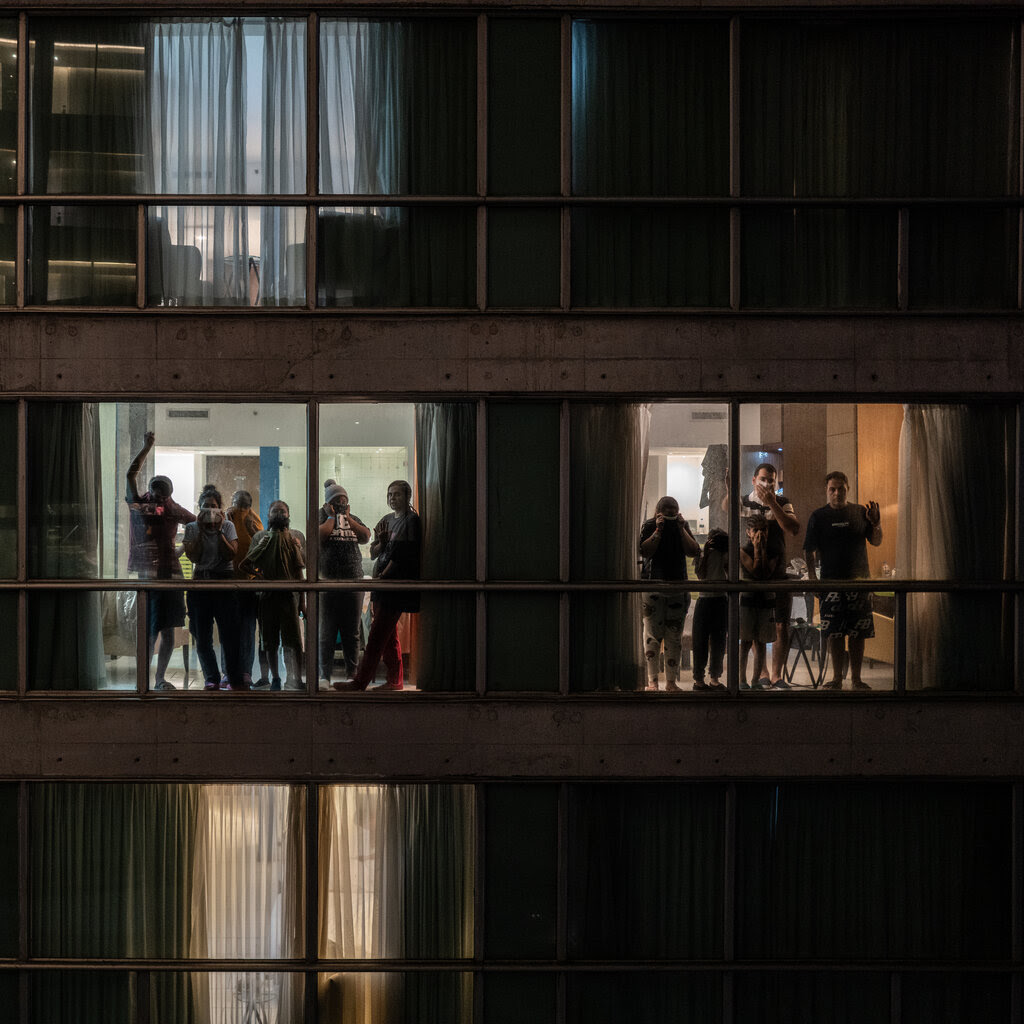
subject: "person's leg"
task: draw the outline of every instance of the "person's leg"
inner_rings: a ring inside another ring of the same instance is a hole
[[[318,640],[319,678],[329,683],[331,681],[336,643],[336,637],[339,629],[340,599],[348,595],[329,591],[320,594],[319,609]]]
[[[197,656],[203,673],[204,683],[207,688],[217,688],[220,683],[220,672],[213,643],[214,605],[215,595],[195,591],[190,596],[189,605],[191,612],[191,624],[196,646]]]
[[[304,689],[302,668],[303,660],[303,646],[301,628],[299,617],[297,595],[284,592],[281,596],[281,642],[283,647],[287,674],[285,689],[292,690],[300,690]]]
[[[384,642],[381,658],[386,668],[386,688],[396,690],[403,690],[404,680],[404,669],[401,646],[398,634],[397,626],[402,612],[389,609],[387,622],[391,624]]]
[[[227,676],[229,687],[233,689],[248,689],[250,680],[243,677],[242,662],[240,655],[239,610],[236,595],[230,592],[213,595],[214,601],[214,612],[221,641],[223,668]]]
[[[363,592],[346,592],[339,595],[338,616],[338,628],[340,632],[343,652],[348,676],[352,676],[356,669],[358,661],[358,654],[360,615],[363,603]]]
[[[397,644],[397,635],[391,638],[401,613],[388,608],[375,600],[373,604],[373,616],[362,658],[351,681],[353,689],[365,689],[373,679],[384,652],[385,646],[390,644],[393,639]],[[338,684],[334,684],[336,689],[341,688]]]
[[[678,679],[682,656],[682,640],[685,621],[690,599],[689,593],[673,593],[666,595],[663,641],[665,653],[666,675],[666,689],[670,691],[678,690]]]
[[[828,646],[831,665],[831,679],[823,686],[830,689],[841,689],[845,655],[845,636],[841,633],[836,633],[828,636]]]
[[[665,603],[663,593],[645,593],[643,597],[643,621],[644,643],[648,689],[657,689],[660,666],[660,659],[664,628]]]
[[[761,681],[764,676],[766,668],[766,642],[760,640],[753,642],[754,654],[754,663],[752,677],[755,684],[760,685]]]
[[[709,673],[713,684],[719,684],[724,668],[724,661],[728,629],[728,597],[722,596],[708,599],[710,603],[707,629],[710,642],[710,658]]]
[[[848,639],[849,667],[850,667],[851,685],[852,689],[870,689],[861,678],[865,641],[864,637],[855,637],[851,635]]]
[[[740,687],[748,687],[748,682],[747,674],[749,655],[753,642],[749,640],[743,639],[740,646]]]
[[[692,676],[695,684],[703,683],[707,664],[711,637],[710,626],[713,616],[711,603],[716,599],[712,597],[699,596],[695,603],[692,627]]]
[[[781,593],[776,595],[775,608],[775,632],[773,650],[771,679],[773,683],[783,680],[788,657],[790,638],[790,622],[792,607],[792,595],[788,593]]]
[[[256,630],[256,595],[251,592],[241,592],[237,594],[239,649],[239,660],[243,683],[251,683],[251,675],[255,658],[256,646],[255,638]]]
[[[154,681],[157,687],[173,687],[173,684],[167,683],[165,677],[174,647],[174,628],[170,627],[161,631],[159,635],[159,642],[157,648]]]
[[[281,639],[281,612],[278,592],[265,592],[261,600],[260,615],[260,622],[266,656],[268,660],[268,667],[271,674],[271,689],[279,690],[281,686],[279,658],[278,650]]]

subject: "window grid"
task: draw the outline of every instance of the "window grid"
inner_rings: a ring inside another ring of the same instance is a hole
[[[346,311],[390,309],[416,311],[505,309],[489,304],[487,278],[487,211],[525,206],[557,208],[561,213],[559,304],[563,312],[579,310],[592,315],[628,307],[632,314],[661,311],[765,313],[774,309],[816,313],[847,308],[828,304],[808,309],[790,305],[766,306],[745,304],[741,292],[741,232],[745,211],[757,209],[888,210],[895,219],[896,263],[890,269],[896,296],[895,308],[878,307],[894,316],[910,312],[909,249],[913,233],[909,211],[918,207],[946,210],[1002,209],[1017,212],[1017,249],[1016,300],[1011,308],[1024,309],[1024,155],[1015,195],[999,197],[809,197],[744,195],[739,173],[743,115],[740,105],[743,27],[754,18],[735,14],[725,22],[728,35],[728,101],[729,179],[727,196],[573,196],[572,191],[572,14],[561,14],[561,90],[560,155],[561,194],[557,196],[489,196],[487,186],[487,40],[490,15],[476,14],[476,195],[459,196],[328,194],[319,191],[319,14],[306,14],[306,100],[307,108],[306,173],[305,192],[287,195],[175,194],[136,195],[31,193],[28,178],[29,14],[19,15],[17,196],[0,198],[0,206],[16,210],[16,299],[10,309],[119,310],[136,307],[119,306],[28,303],[26,273],[29,257],[25,218],[28,207],[137,205],[139,220],[136,261],[137,308],[159,309],[146,303],[146,206],[293,206],[306,209],[306,297],[303,306],[228,306],[219,311],[260,310],[273,314],[323,312],[317,305],[317,237],[318,207],[331,205],[362,206],[387,205],[416,208],[438,204],[455,209],[462,207],[476,210],[475,297],[469,306],[371,305],[346,307]],[[641,208],[664,205],[671,209],[726,209],[728,217],[729,288],[725,305],[613,307],[580,303],[571,296],[572,244],[569,216],[577,208]],[[1018,66],[1017,92],[1024,98],[1024,71]],[[1018,126],[1018,150],[1024,154],[1024,127]],[[876,14],[867,21],[884,25],[887,17]],[[792,19],[780,13],[773,19],[781,25]],[[523,312],[548,308],[541,306],[513,307]],[[210,309],[202,306],[179,306],[178,310]],[[957,313],[970,313],[970,306],[956,306]],[[698,15],[687,20],[705,24],[707,19]],[[1017,119],[1024,123],[1024,99]],[[1024,23],[1018,23],[1018,34],[1024,36]],[[875,307],[856,307],[865,312]]]

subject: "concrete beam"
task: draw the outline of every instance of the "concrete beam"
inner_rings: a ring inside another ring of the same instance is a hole
[[[606,697],[481,699],[438,695],[323,697],[217,695],[193,698],[49,697],[0,700],[0,779],[129,779],[309,781],[400,779],[686,778],[921,777],[1001,778],[1024,777],[1024,698],[850,698],[829,694],[671,699]]]

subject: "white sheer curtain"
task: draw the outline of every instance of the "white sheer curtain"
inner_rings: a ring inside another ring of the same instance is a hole
[[[896,564],[900,577],[936,580],[995,581],[1011,578],[1014,553],[1013,502],[1015,416],[1008,406],[906,405],[900,441],[899,512]],[[908,686],[913,688],[996,689],[1008,687],[1012,660],[1012,602],[1005,595],[980,593],[956,594],[929,593],[908,595]],[[971,644],[962,643],[965,636],[974,638]]]
[[[150,22],[148,75],[149,117],[149,190],[156,193],[229,194],[246,192],[246,92],[244,20],[181,18]],[[162,207],[150,213],[168,231],[169,243],[162,255],[162,272],[175,299],[190,305],[249,304],[248,218],[239,207]]]
[[[200,787],[194,859],[190,956],[197,958],[287,958],[301,956],[303,880],[303,801],[299,792],[288,786],[216,785]],[[301,974],[228,972],[193,975],[193,995],[199,1024],[235,1024],[257,1009],[267,1024],[286,1024],[301,1017],[303,984]]]

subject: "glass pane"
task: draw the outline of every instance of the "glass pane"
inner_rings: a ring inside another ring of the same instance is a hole
[[[385,21],[325,18],[320,20],[320,191],[327,194],[396,195],[402,194],[463,195],[475,192],[476,144],[476,24],[471,18]]]
[[[135,210],[130,207],[111,207],[54,206],[28,208],[29,264],[27,278],[27,300],[28,304],[136,306],[136,263],[137,235]]]
[[[720,195],[728,192],[729,86],[728,24],[723,21],[666,21],[576,20],[572,27],[572,61],[573,193],[579,195]]]
[[[28,689],[33,690],[135,690],[137,673],[136,662],[136,596],[134,592],[65,590],[29,591],[28,602]]]
[[[737,814],[737,957],[744,958],[840,959],[845,958],[987,959],[1009,956],[1011,903],[1005,898],[1010,886],[1011,805],[1008,785],[900,782],[881,783],[752,785],[739,788]]]
[[[570,788],[569,854],[568,943],[570,958],[624,960],[721,958],[723,930],[722,920],[725,790],[720,785],[644,784],[578,784]]]
[[[475,873],[475,792],[473,786],[429,784],[323,786],[320,799],[320,957],[332,959],[451,959],[471,957],[473,950],[473,897]]]
[[[0,621],[11,624],[12,628],[5,629],[0,637],[0,662],[7,667],[0,680],[0,691],[15,691],[17,687],[17,677],[19,664],[17,638],[18,600],[15,592],[0,592]]]
[[[11,207],[1,207],[0,212],[0,305],[14,305],[17,298],[15,263],[17,250],[17,211]],[[2,43],[0,43],[0,52],[2,52]],[[4,159],[0,153],[0,160]]]
[[[742,171],[744,193],[757,195],[848,196],[895,195],[1007,195],[1015,190],[1017,171],[1018,96],[1006,83],[1016,80],[1018,59],[1012,20],[863,21],[745,21],[742,34],[741,103],[743,122]]]
[[[8,1007],[8,1011],[14,1019],[20,1019],[21,1006],[19,974],[16,970],[0,970],[0,1000],[4,1006]]]
[[[556,953],[557,880],[558,870],[558,788],[554,785],[488,785],[486,792],[485,914],[484,931],[485,955],[491,959],[553,959]],[[525,835],[530,837],[528,844],[521,841]]]
[[[338,972],[320,974],[318,978],[319,996],[318,1020],[324,1024],[347,1024],[349,1020],[384,1021],[441,1021],[447,1024],[471,1024],[473,1017],[473,975],[468,973],[415,972],[371,973]]]
[[[1004,209],[980,210],[913,208],[910,213],[908,238],[909,254],[909,305],[916,309],[1016,309],[1018,251],[1018,211]]]
[[[897,261],[897,214],[894,210],[804,209],[742,211],[741,282],[742,305],[749,308],[772,307],[817,308],[896,308],[898,276]]]
[[[476,213],[474,209],[434,207],[370,207],[362,208],[321,208],[318,219],[317,305],[322,306],[380,306],[465,307],[476,305],[475,272]]]
[[[693,578],[721,582],[728,579],[728,515],[725,503],[729,462],[728,441],[728,409],[725,405],[661,403],[651,406],[645,473],[633,560],[639,563],[641,578],[662,581]],[[696,594],[686,588],[646,592],[641,596],[642,642],[648,689],[658,689],[675,690],[691,676],[694,690],[724,687],[726,643],[728,624],[728,598],[723,594]]]
[[[19,945],[19,908],[18,903],[19,881],[19,852],[18,845],[19,825],[18,818],[19,788],[16,783],[0,784],[0,832],[5,838],[0,844],[0,957],[17,957]],[[4,976],[0,974],[0,986],[2,986]]]
[[[499,580],[552,580],[558,577],[559,543],[559,436],[560,408],[557,403],[520,402],[516,404],[492,402],[487,407],[487,473],[488,577]]]
[[[561,55],[560,24],[556,18],[509,18],[491,17],[488,21],[488,160],[489,192],[493,195],[551,195],[560,192],[560,67]]]
[[[31,787],[31,851],[30,930],[33,955],[57,957],[261,958],[274,959],[296,957],[303,932],[302,884],[304,795],[301,789],[286,786],[44,783]]]
[[[627,1020],[636,1024],[660,1024],[667,1021],[698,1021],[715,1024],[722,1021],[722,979],[714,973],[586,972],[567,976],[566,1019],[569,1024],[617,1024]]]
[[[559,596],[555,594],[489,593],[487,597],[487,691],[535,691],[558,692],[560,653],[559,630]]]
[[[729,303],[729,216],[726,210],[633,206],[629,207],[573,208],[571,218],[572,256],[572,305],[578,307],[727,307]]]
[[[488,306],[558,306],[560,301],[560,261],[561,216],[558,210],[516,208],[512,209],[491,209],[488,214],[488,255],[487,275]]]
[[[16,193],[16,164],[18,85],[17,56],[18,32],[18,21],[12,18],[2,18],[0,22],[0,194],[12,194]]]
[[[34,192],[115,194],[154,193],[282,194],[305,191],[305,20],[276,18],[164,18],[151,20],[35,18],[30,19],[31,89],[30,99],[31,185]]]
[[[232,971],[234,972],[151,973],[150,980],[149,1020],[154,1024],[179,1024],[183,1021],[234,1022],[250,1021],[256,1024],[301,1020],[304,996],[304,976],[300,973]]]
[[[968,1019],[973,1024],[1002,1024],[1011,1018],[1011,978],[1000,974],[962,974],[946,971],[921,973],[906,973],[901,976],[902,1024],[957,1024]]]
[[[556,1017],[556,975],[552,973],[506,973],[488,972],[483,975],[483,1024],[521,1024],[525,1019],[537,1024],[554,1024]]]
[[[14,579],[17,571],[17,546],[18,524],[16,507],[17,487],[17,430],[18,412],[15,402],[0,403],[0,436],[8,439],[0,448],[0,579]]]
[[[827,1020],[836,1024],[860,1024],[865,1021],[886,1021],[890,1019],[890,978],[887,974],[801,973],[743,972],[734,976],[736,1013],[738,1018],[758,1024],[785,1024],[797,1020]]]
[[[103,1021],[112,1024],[130,1024],[134,1020],[135,976],[125,971],[60,971],[30,972],[29,977],[29,1024],[80,1024],[87,1021]]]
[[[305,304],[305,210],[286,207],[216,207],[150,207],[148,211],[146,263],[147,306],[284,306]]]

